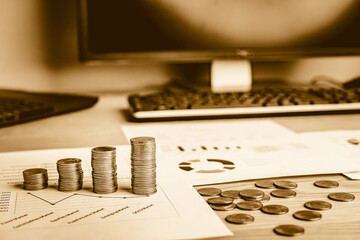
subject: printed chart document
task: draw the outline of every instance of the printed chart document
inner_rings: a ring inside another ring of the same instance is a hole
[[[161,164],[161,154],[158,154],[157,175],[157,192],[149,196],[132,195],[131,187],[130,146],[117,146],[117,161],[118,191],[111,194],[96,194],[92,192],[91,169],[91,148],[61,149],[4,153],[0,153],[0,206],[0,239],[25,239],[29,240],[50,239],[109,239],[172,239],[203,238],[233,235],[186,179],[165,164]],[[62,158],[82,158],[82,168],[84,172],[84,182],[82,190],[75,192],[61,192],[57,190],[58,175],[55,162]],[[47,168],[49,177],[49,185],[46,189],[34,191],[24,190],[22,171],[29,168],[40,168]]]
[[[337,152],[341,157],[340,163],[351,160],[355,165],[353,169],[348,172],[343,172],[343,174],[350,178],[354,180],[360,180],[360,168],[356,166],[360,165],[360,130],[334,130],[332,131],[327,131],[309,132],[300,134],[304,141],[319,149],[323,149],[325,151],[329,151],[329,150]]]
[[[178,122],[168,123],[146,123],[134,126],[123,126],[123,131],[129,139],[136,136],[153,136],[166,156],[165,160],[170,162],[191,181],[192,185],[200,185],[263,178],[300,175],[339,173],[360,169],[360,162],[350,158],[344,159],[340,153],[324,147],[314,147],[312,143],[305,140],[289,130],[269,120],[219,120],[215,121]]]

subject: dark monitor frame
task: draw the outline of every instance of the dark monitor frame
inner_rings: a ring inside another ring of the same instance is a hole
[[[282,48],[269,48],[229,49],[210,50],[178,51],[157,51],[147,52],[125,53],[118,52],[110,53],[95,53],[90,51],[88,44],[88,34],[87,30],[88,25],[87,6],[87,0],[78,0],[78,26],[79,48],[79,58],[81,62],[108,63],[130,64],[142,62],[178,63],[211,62],[215,59],[235,59],[252,61],[286,61],[299,58],[318,57],[341,56],[360,56],[360,48]]]

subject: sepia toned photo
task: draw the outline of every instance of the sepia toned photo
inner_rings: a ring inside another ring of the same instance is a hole
[[[360,239],[360,0],[69,0],[0,0],[0,240],[137,239],[231,239],[255,240],[288,238],[314,240]]]

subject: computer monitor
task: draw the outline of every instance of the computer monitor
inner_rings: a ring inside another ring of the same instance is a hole
[[[79,0],[80,24],[80,57],[82,61],[106,63],[135,64],[139,62],[188,63],[211,63],[211,86],[214,91],[241,90],[247,91],[251,86],[251,62],[258,61],[285,61],[297,58],[328,56],[360,55],[360,1],[356,0],[222,0],[135,0],[128,1],[114,0]]]

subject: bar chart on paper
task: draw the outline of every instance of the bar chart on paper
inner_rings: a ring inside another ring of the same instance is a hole
[[[295,133],[269,120],[218,120],[216,121],[157,123],[148,123],[135,127],[131,125],[121,127],[128,138],[141,134],[155,137],[158,141],[159,148],[167,155],[167,159],[195,185],[201,185],[237,181],[250,179],[297,175],[336,173],[352,169],[360,164],[350,159],[344,161],[339,153],[330,152],[323,146],[317,148],[318,144],[309,144],[307,139],[301,138]],[[341,159],[342,163],[339,167],[339,159]],[[353,144],[357,141],[353,140]]]
[[[0,182],[1,186],[0,197],[0,211],[1,217],[0,224],[0,231],[8,229],[46,227],[74,224],[88,223],[102,221],[120,221],[151,218],[164,218],[178,216],[178,213],[171,203],[159,184],[157,194],[149,196],[135,195],[131,193],[131,185],[130,168],[129,163],[123,161],[118,171],[119,190],[115,193],[102,195],[93,193],[92,191],[91,178],[89,174],[85,175],[84,179],[83,190],[76,192],[61,192],[57,190],[56,157],[51,161],[52,156],[47,153],[46,157],[37,155],[38,162],[29,165],[28,161],[21,162],[17,161],[6,161],[7,165],[0,170]],[[48,169],[49,177],[49,188],[36,191],[27,191],[22,188],[22,171],[26,168],[40,167]],[[89,173],[89,169],[88,162],[84,161],[83,164],[84,172]],[[82,157],[87,154],[78,151],[76,154]],[[59,157],[55,150],[53,154]],[[33,157],[28,153],[27,158]]]
[[[1,237],[8,239],[24,239],[33,240],[50,238],[55,240],[85,238],[89,240],[96,239],[100,235],[109,240],[118,239],[123,235],[128,239],[155,239],[164,238],[178,239],[228,236],[232,234],[203,200],[192,186],[180,175],[170,169],[165,169],[161,164],[157,165],[156,192],[150,195],[137,195],[132,193],[131,179],[130,146],[117,146],[116,162],[118,190],[108,194],[98,194],[93,192],[93,187],[91,161],[91,148],[56,149],[4,153],[0,153],[0,227]],[[57,159],[74,158],[82,159],[83,182],[82,189],[74,192],[58,191]],[[22,171],[30,168],[46,168],[48,172],[48,188],[34,191],[24,190]],[[192,204],[183,205],[184,201]],[[211,230],[206,226],[212,225]]]
[[[91,148],[56,149],[4,153],[0,153],[0,227],[1,237],[8,239],[24,239],[33,240],[50,238],[55,240],[85,238],[89,240],[96,239],[100,235],[109,240],[118,239],[124,235],[128,239],[150,239],[169,238],[174,239],[203,238],[223,236],[228,236],[232,234],[223,223],[201,198],[196,191],[183,177],[172,170],[166,169],[161,163],[156,166],[156,193],[149,195],[137,195],[132,193],[131,179],[130,146],[116,146],[117,191],[107,194],[98,194],[93,191],[93,179],[91,163]],[[58,191],[58,185],[57,160],[65,158],[78,158],[82,160],[83,182],[82,189],[72,192]],[[48,173],[48,187],[40,190],[25,190],[23,182],[23,171],[30,168],[46,168]],[[193,203],[184,205],[184,201]],[[212,228],[208,229],[209,224]]]

